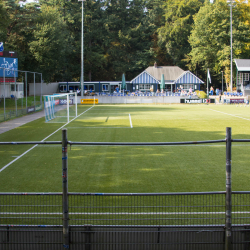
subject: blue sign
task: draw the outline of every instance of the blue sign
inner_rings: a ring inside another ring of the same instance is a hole
[[[3,42],[0,42],[0,52],[3,52],[4,50]]]
[[[1,68],[6,68],[5,73],[5,77],[18,77],[18,58],[10,58],[0,57],[0,77],[2,77],[4,76],[3,73],[4,70]]]

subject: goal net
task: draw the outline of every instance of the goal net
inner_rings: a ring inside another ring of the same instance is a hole
[[[48,95],[44,96],[44,100],[45,120],[47,122],[62,123],[66,123],[77,116],[77,93],[70,93],[68,94],[60,94]]]

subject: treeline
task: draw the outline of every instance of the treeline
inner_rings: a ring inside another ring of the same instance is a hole
[[[206,68],[210,69],[214,86],[221,86],[221,72],[224,72],[225,82],[229,83],[230,79],[230,8],[226,0],[214,0],[213,4],[208,0],[85,0],[84,5],[84,81],[122,80],[122,73],[126,73],[126,80],[131,80],[146,68],[153,65],[155,61],[161,66],[176,65],[186,70],[190,70],[202,79],[206,80]],[[36,2],[23,4],[18,0],[0,0],[0,41],[4,42],[5,50],[13,50],[18,52],[19,58],[19,69],[39,72],[43,72],[43,77],[46,82],[59,81],[79,81],[81,69],[81,22],[82,18],[81,3],[77,0],[40,0]],[[242,0],[237,0],[233,7],[233,58],[250,58],[250,19],[249,4]]]

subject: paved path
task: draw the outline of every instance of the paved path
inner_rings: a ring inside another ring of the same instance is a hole
[[[30,122],[40,118],[43,117],[44,117],[44,111],[40,111],[32,114],[27,115],[17,118],[0,123],[0,134],[1,134],[15,128],[23,125]]]

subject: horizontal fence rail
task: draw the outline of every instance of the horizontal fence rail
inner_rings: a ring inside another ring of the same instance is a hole
[[[62,144],[62,178],[63,188],[61,193],[0,193],[0,249],[59,249],[63,248],[80,249],[167,249],[206,249],[250,249],[250,191],[237,192],[231,191],[231,142],[250,142],[248,139],[231,139],[231,129],[227,128],[226,138],[221,140],[174,142],[151,142],[147,143],[139,142],[132,143],[128,142],[73,142],[67,140],[67,130],[63,129],[62,141],[0,142],[0,145],[51,144]],[[75,145],[114,146],[165,146],[195,144],[206,144],[209,143],[226,143],[226,191],[214,192],[161,193],[68,193],[68,161],[67,148]]]
[[[225,224],[225,191],[219,192],[203,192],[181,193],[106,193],[68,193],[69,197],[69,204],[70,226],[80,225],[107,226],[169,226],[173,227],[178,226],[220,226]],[[1,226],[12,225],[25,226],[29,225],[50,226],[55,225],[62,226],[62,197],[63,193],[5,193],[0,193],[0,210]],[[232,225],[243,226],[250,226],[250,192],[238,192],[232,192],[233,199],[232,208]]]

